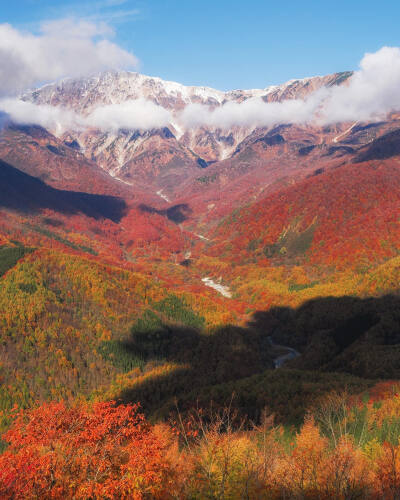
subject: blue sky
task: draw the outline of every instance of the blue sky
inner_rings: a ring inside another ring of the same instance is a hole
[[[398,27],[400,16],[400,1],[387,0],[379,2],[367,0],[303,1],[213,0],[92,0],[88,1],[64,0],[1,0],[0,23],[7,22],[20,29],[35,31],[41,21],[74,16],[107,23],[114,27],[116,33],[114,41],[126,49],[133,51],[140,61],[138,71],[187,84],[212,86],[220,89],[264,87],[291,79],[357,68],[359,62],[365,52],[373,52],[385,45],[400,46],[400,31]]]

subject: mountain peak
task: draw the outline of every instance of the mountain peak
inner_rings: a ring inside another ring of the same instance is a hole
[[[68,78],[54,83],[48,84],[24,95],[23,98],[40,104],[61,105],[72,108],[77,112],[86,113],[102,105],[123,103],[128,100],[143,98],[154,102],[168,109],[181,109],[187,105],[193,103],[217,106],[229,101],[238,102],[255,97],[261,97],[267,100],[279,100],[302,97],[323,86],[331,86],[338,82],[339,84],[351,75],[351,72],[338,73],[326,76],[320,76],[289,80],[281,85],[273,85],[258,89],[238,89],[223,91],[205,86],[187,86],[177,82],[165,80],[159,77],[148,76],[137,72],[125,71],[106,71],[96,75],[84,78]]]

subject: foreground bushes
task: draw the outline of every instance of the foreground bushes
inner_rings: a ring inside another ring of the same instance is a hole
[[[114,406],[110,403],[98,403],[90,407],[82,404],[72,408],[67,408],[64,403],[53,403],[28,411],[18,413],[10,430],[5,434],[4,440],[10,444],[7,449],[0,457],[0,498],[26,499],[33,498],[141,498],[145,495],[164,497],[163,488],[170,487],[169,481],[173,469],[166,459],[165,441],[144,421],[144,417],[138,413],[136,406]]]
[[[274,426],[272,417],[264,417],[261,425],[248,431],[248,423],[238,420],[229,409],[218,413],[195,411],[184,422],[180,417],[174,426],[148,424],[135,406],[116,406],[112,403],[80,404],[69,408],[63,403],[54,403],[16,413],[12,426],[3,437],[9,445],[0,457],[0,497],[6,499],[88,498],[217,499],[398,499],[400,494],[400,394],[394,393],[364,404],[334,395],[329,396],[307,416],[301,428],[297,431]]]

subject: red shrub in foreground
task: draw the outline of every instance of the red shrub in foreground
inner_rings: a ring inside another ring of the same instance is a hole
[[[399,436],[400,394],[381,399],[379,406],[369,401],[363,407],[350,405],[346,395],[330,395],[308,416],[299,430],[286,431],[280,426],[274,426],[272,416],[266,416],[260,426],[247,431],[230,408],[208,415],[200,410],[185,422],[179,416],[179,427],[175,430],[164,424],[149,426],[135,406],[117,406],[113,403],[79,404],[71,408],[62,403],[54,403],[17,413],[12,426],[3,437],[10,445],[0,457],[0,499],[26,499],[149,499],[160,500],[217,498],[221,500],[251,499],[258,500],[302,499],[315,500],[379,499],[396,500],[400,498],[400,451]],[[173,437],[174,433],[180,436],[181,444]]]
[[[153,497],[163,497],[163,489],[170,485],[170,468],[165,459],[165,452],[166,443],[160,435],[156,435],[138,411],[137,405],[117,406],[112,403],[97,403],[92,406],[82,404],[69,408],[63,403],[53,403],[42,406],[36,409],[19,412],[12,426],[3,438],[9,445],[7,449],[0,457],[0,498],[24,499],[33,498],[129,498],[140,499],[144,495]]]

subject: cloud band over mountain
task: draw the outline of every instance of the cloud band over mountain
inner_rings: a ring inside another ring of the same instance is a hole
[[[206,124],[217,127],[226,128],[233,126],[271,126],[281,123],[290,123],[297,124],[316,123],[322,125],[333,123],[352,121],[370,121],[382,119],[389,113],[400,109],[400,48],[394,47],[383,47],[378,52],[366,54],[360,62],[360,69],[354,72],[345,84],[317,90],[304,100],[290,99],[280,102],[265,102],[260,98],[249,99],[241,103],[229,102],[211,112],[206,106],[195,104],[187,106],[181,116],[182,123],[190,128]]]
[[[0,25],[0,95],[4,96],[0,103],[0,110],[17,123],[35,123],[55,131],[90,127],[111,131],[122,129],[151,129],[167,126],[171,121],[178,122],[184,129],[204,126],[227,129],[233,126],[252,127],[267,127],[282,123],[323,125],[340,122],[380,120],[393,111],[400,110],[400,47],[384,47],[374,53],[367,53],[361,61],[359,69],[343,84],[317,90],[304,99],[289,99],[279,102],[266,102],[261,98],[250,98],[242,102],[229,102],[213,108],[203,104],[192,103],[179,112],[173,112],[149,100],[139,99],[98,107],[88,115],[82,116],[72,110],[48,105],[36,105],[10,96],[40,82],[55,80],[67,76],[74,77],[92,75],[103,70],[133,67],[137,62],[136,57],[110,41],[113,32],[105,23],[96,24],[84,21],[73,22],[67,19],[42,24],[39,34],[23,33],[6,24]]]

